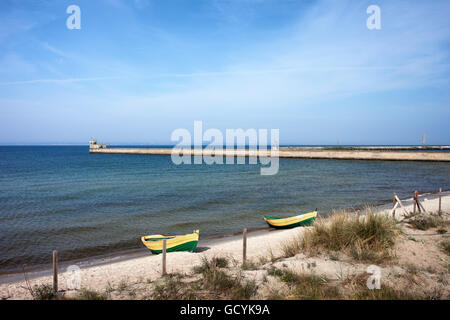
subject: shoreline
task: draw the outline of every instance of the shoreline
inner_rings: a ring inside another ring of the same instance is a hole
[[[148,256],[148,255],[153,256],[147,248],[142,247],[140,248],[126,249],[101,255],[97,255],[84,258],[68,260],[59,262],[58,265],[60,269],[64,269],[71,265],[78,265],[81,269],[86,268],[100,266],[111,263],[120,262]],[[194,253],[201,253],[203,247],[214,245],[218,243],[225,242],[239,237],[243,232],[235,232],[231,234],[227,234],[210,236],[199,240],[198,245]],[[44,276],[48,276],[52,274],[52,263],[31,266],[31,268],[27,268],[28,277],[31,279]],[[17,281],[23,280],[24,276],[22,271],[16,270],[18,271],[8,271],[0,272],[0,285]],[[248,228],[247,232],[250,236],[256,234],[275,231],[269,227],[263,228]]]
[[[154,255],[150,254],[148,248],[133,248],[116,251],[98,255],[90,256],[85,258],[73,259],[59,262],[59,269],[65,269],[71,265],[78,265],[81,269],[106,265],[112,263],[121,262]],[[197,248],[193,253],[202,253],[202,247],[213,246],[222,242],[233,241],[237,239],[241,239],[242,231],[236,231],[231,233],[207,236],[199,240]],[[47,264],[43,264],[31,266],[27,266],[28,277],[31,279],[52,275],[52,263]],[[0,271],[0,285],[20,281],[24,279],[23,271],[18,269],[9,271]],[[391,200],[380,200],[377,204],[369,205],[351,206],[337,210],[343,210],[358,211],[370,206],[381,211],[391,209]],[[253,227],[247,229],[249,237],[256,235],[263,235],[268,232],[278,231],[268,227]],[[438,197],[439,192],[424,192],[418,197],[431,197],[430,201]],[[409,197],[401,199],[405,206],[412,205],[412,197]],[[450,190],[442,190],[442,197],[450,196]],[[333,211],[322,214],[322,217],[326,217]]]
[[[113,257],[105,258],[94,265],[92,259],[87,261],[85,265],[80,264],[82,279],[82,288],[101,290],[110,286],[119,284],[124,281],[134,281],[135,283],[146,280],[151,282],[161,278],[161,255],[152,255],[145,250],[137,250],[133,253],[117,255]],[[196,251],[192,252],[175,252],[167,254],[167,273],[188,273],[205,258],[223,256],[229,258],[235,264],[239,264],[242,259],[242,234],[238,234],[200,241]],[[279,230],[266,228],[266,229],[253,231],[248,233],[247,260],[254,261],[272,255],[277,256],[281,251],[282,245],[301,234],[308,228],[299,228]],[[0,299],[32,299],[22,273],[15,273],[0,278]],[[29,273],[30,282],[32,287],[45,283],[51,283],[52,277],[48,269],[43,271]],[[66,283],[70,276],[65,268],[69,263],[61,263],[59,269],[59,276],[60,290],[69,294],[77,291],[67,289]],[[428,210],[433,211],[437,206],[437,193],[420,194],[421,201]],[[450,191],[442,192],[443,211],[450,211]],[[392,206],[387,203],[381,206],[374,207],[379,212],[389,212]],[[405,207],[411,210],[412,198],[401,199]],[[397,214],[402,211],[397,208]]]

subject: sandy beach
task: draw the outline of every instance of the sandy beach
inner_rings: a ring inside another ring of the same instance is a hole
[[[92,290],[102,291],[126,284],[130,290],[138,294],[132,296],[124,294],[121,290],[112,290],[111,299],[127,299],[131,298],[145,299],[148,284],[158,280],[161,276],[162,262],[162,255],[152,255],[149,251],[148,255],[129,258],[124,260],[106,260],[103,264],[81,268],[81,287]],[[421,270],[435,270],[434,274],[447,274],[444,278],[448,280],[448,255],[436,249],[436,243],[442,235],[438,235],[435,231],[428,231],[413,230],[408,227],[404,226],[402,235],[395,248],[398,261],[391,265],[382,266],[382,273],[388,279],[392,274],[405,272],[407,265],[415,264]],[[242,264],[242,235],[199,242],[196,252],[176,252],[167,254],[167,273],[178,273],[189,274],[194,266],[199,265],[204,258],[225,257],[231,261],[235,266]],[[294,238],[302,234],[308,228],[297,228],[286,230],[262,230],[249,233],[247,255],[249,261],[259,262],[263,265],[269,260],[273,261],[282,255],[281,247]],[[354,263],[343,260],[337,261],[320,257],[309,257],[299,254],[294,257],[283,259],[275,263],[286,265],[292,269],[300,271],[313,265],[316,273],[325,274],[331,278],[339,277],[339,273],[354,274],[367,270],[367,265],[362,263]],[[16,276],[15,281],[0,284],[0,299],[33,299],[21,274]],[[71,277],[71,273],[66,272],[68,268],[59,268],[59,289],[68,297],[76,293],[76,290],[67,290],[67,280]],[[438,198],[434,195],[421,195],[421,202],[428,212],[436,212],[438,207]],[[46,283],[51,284],[53,278],[49,275],[29,278],[31,287]],[[450,211],[450,194],[442,195],[442,210],[447,218]],[[247,271],[247,276],[257,278],[263,276],[263,272],[259,270]],[[412,199],[403,200],[406,210],[412,211]],[[376,209],[385,213],[390,212],[391,204]],[[432,285],[432,276],[430,271],[429,279],[423,282],[424,287]],[[398,208],[396,212],[396,219],[402,219],[402,209]],[[443,285],[444,295],[448,297],[448,283]],[[413,237],[415,241],[407,241]],[[256,298],[265,298],[260,295]]]

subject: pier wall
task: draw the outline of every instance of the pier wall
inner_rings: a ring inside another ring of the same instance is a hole
[[[334,150],[307,148],[303,149],[299,148],[295,149],[286,148],[282,148],[272,155],[282,158],[324,159],[359,160],[378,160],[413,161],[441,161],[450,162],[450,151],[421,151],[405,150],[399,151],[375,149],[371,150],[366,149],[360,150],[356,149],[346,150]],[[245,149],[225,150],[216,150],[186,149],[184,154],[193,156],[198,155],[235,156],[242,156],[247,157],[251,156],[264,157],[271,157],[271,150],[251,150]],[[171,155],[174,149],[169,148],[90,148],[90,153],[113,154],[162,155]]]

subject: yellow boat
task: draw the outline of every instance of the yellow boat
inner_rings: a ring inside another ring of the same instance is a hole
[[[198,242],[199,236],[199,230],[196,230],[191,234],[176,236],[152,235],[141,237],[141,240],[146,247],[154,254],[158,254],[162,252],[163,240],[166,239],[166,252],[183,251],[188,251],[192,252],[196,247]]]
[[[301,226],[308,226],[312,225],[317,216],[317,208],[315,211],[295,216],[289,217],[279,217],[267,216],[263,216],[263,218],[268,224],[270,226],[274,228],[283,229],[296,227]]]

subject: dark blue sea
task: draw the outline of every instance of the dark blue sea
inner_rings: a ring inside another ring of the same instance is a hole
[[[31,266],[50,263],[52,250],[58,250],[61,261],[87,258],[142,247],[140,236],[152,234],[184,234],[200,228],[201,238],[230,234],[246,228],[266,227],[261,215],[293,215],[318,209],[324,216],[333,209],[382,204],[391,201],[394,191],[401,197],[410,197],[415,189],[423,192],[435,192],[441,187],[445,190],[450,189],[450,164],[421,162],[281,159],[279,173],[273,176],[260,175],[260,165],[174,165],[169,156],[89,154],[87,146],[0,146],[0,273],[20,270],[24,263]]]

